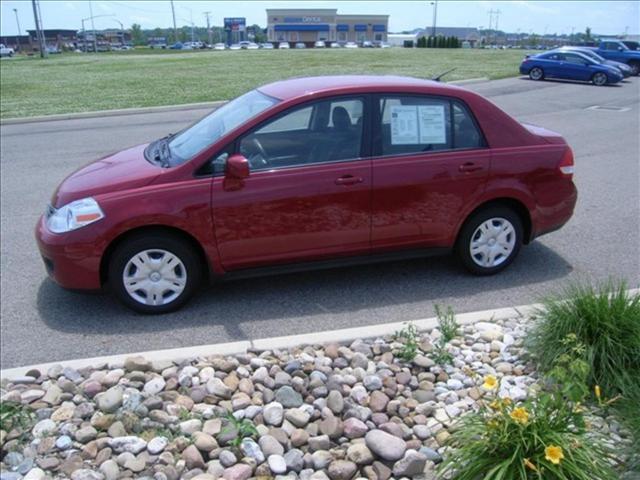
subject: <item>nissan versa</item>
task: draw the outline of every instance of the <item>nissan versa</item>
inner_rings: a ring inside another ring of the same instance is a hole
[[[61,183],[36,228],[37,241],[48,273],[61,286],[72,289],[99,289],[107,285],[127,307],[143,313],[164,313],[182,306],[204,280],[260,274],[454,251],[464,266],[474,274],[487,275],[501,271],[513,261],[523,244],[564,225],[572,215],[578,194],[572,180],[574,165],[572,150],[559,134],[534,126],[521,124],[484,98],[465,89],[425,80],[388,76],[337,76],[286,80],[266,85],[236,98],[179,133],[105,157],[78,170]]]

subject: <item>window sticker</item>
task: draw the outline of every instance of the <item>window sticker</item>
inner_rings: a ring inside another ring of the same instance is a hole
[[[418,106],[419,132],[419,144],[446,144],[445,117],[445,109],[444,105],[432,105],[424,106]]]
[[[391,145],[397,145],[418,144],[419,137],[417,111],[417,106],[411,106],[393,105],[391,108]]]

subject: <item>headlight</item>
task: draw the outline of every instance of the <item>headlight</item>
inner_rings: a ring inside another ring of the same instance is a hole
[[[56,210],[50,206],[46,214],[46,224],[48,229],[54,233],[63,233],[83,227],[104,218],[104,214],[98,204],[94,199],[89,197],[84,199],[74,201]]]

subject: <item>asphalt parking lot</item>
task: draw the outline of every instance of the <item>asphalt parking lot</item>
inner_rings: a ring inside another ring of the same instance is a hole
[[[597,281],[621,277],[634,287],[640,282],[640,109],[640,78],[635,77],[618,86],[603,87],[559,82],[534,82],[519,77],[467,86],[486,96],[515,117],[562,133],[575,151],[579,201],[574,217],[564,229],[541,238],[523,250],[514,265],[498,276],[483,278],[469,276],[450,257],[434,258],[230,282],[209,287],[181,311],[165,316],[148,317],[132,314],[108,295],[67,292],[47,279],[33,236],[33,228],[57,184],[77,167],[106,154],[174,132],[207,113],[205,109],[2,126],[0,138],[1,198],[0,300],[1,306],[1,368],[75,358],[294,334],[434,316],[433,304],[450,305],[458,312],[531,303],[545,294],[556,293],[574,280]]]

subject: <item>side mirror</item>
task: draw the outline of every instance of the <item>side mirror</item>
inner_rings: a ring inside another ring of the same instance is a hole
[[[225,177],[231,179],[241,180],[247,178],[250,172],[249,163],[246,157],[240,154],[233,154],[227,159],[225,171]]]
[[[623,48],[619,46],[618,49],[618,51],[623,51]]]

